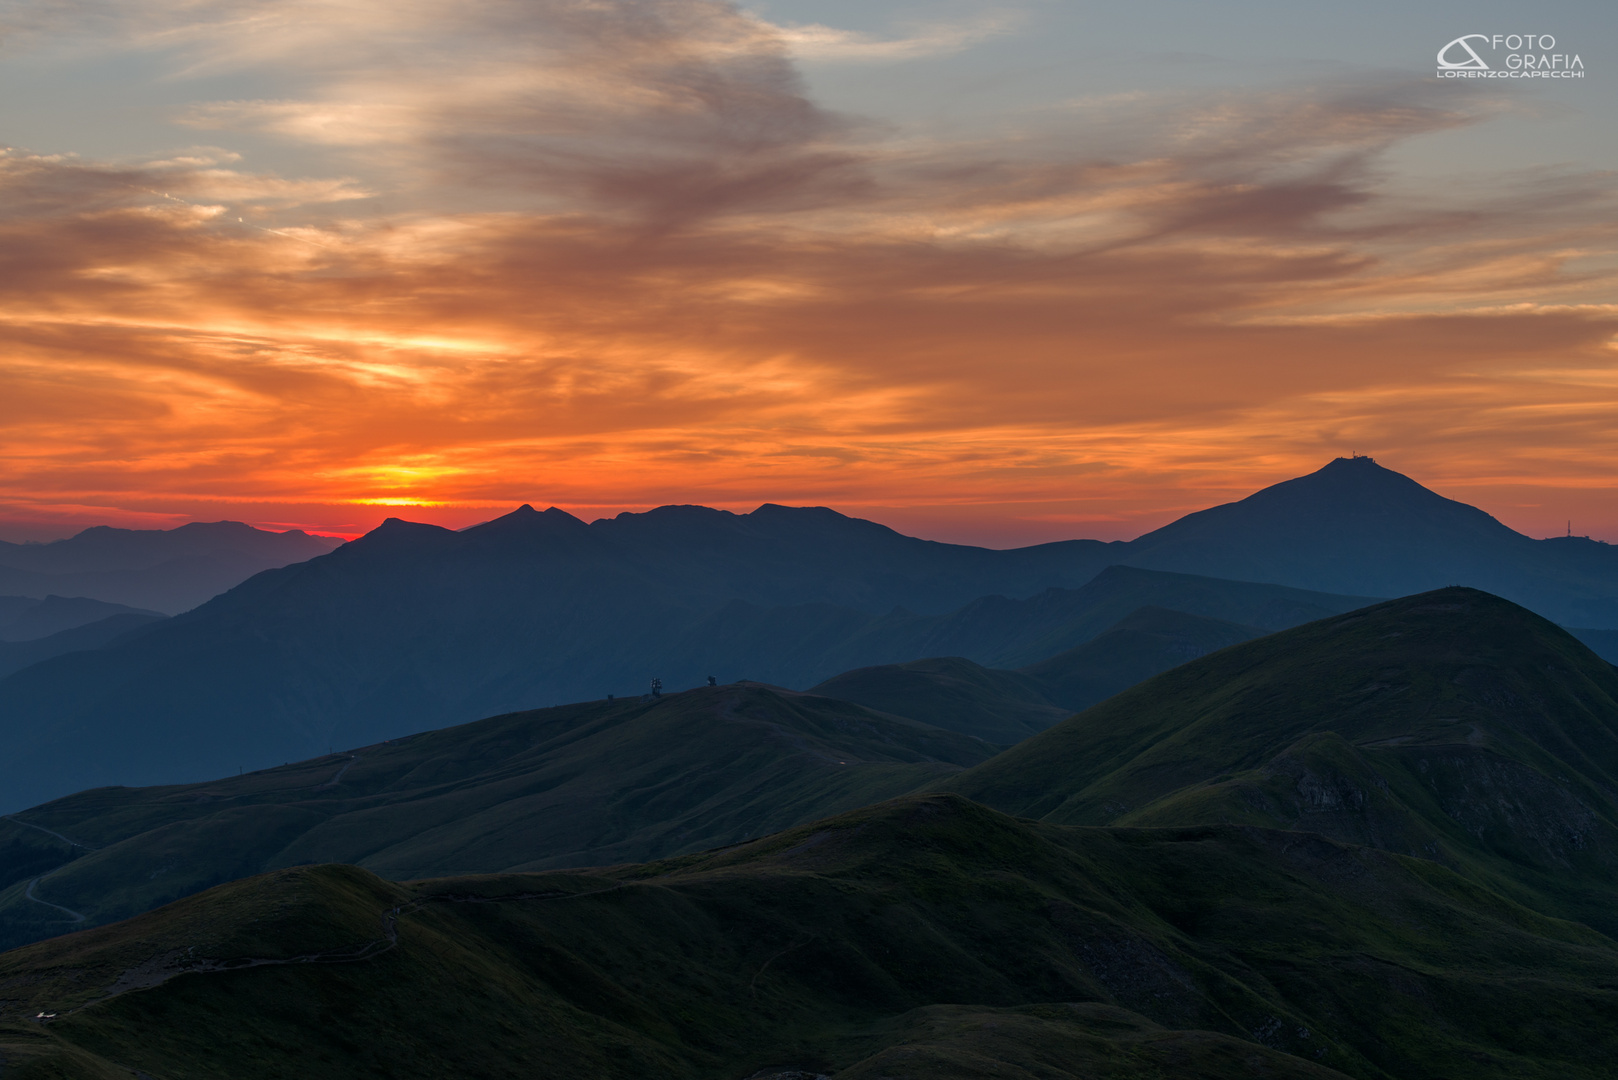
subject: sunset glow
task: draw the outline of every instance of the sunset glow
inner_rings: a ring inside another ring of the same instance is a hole
[[[1044,6],[959,5],[930,22],[835,26],[800,3],[747,8],[705,0],[500,3],[280,2],[24,6],[2,52],[15,80],[104,70],[98,97],[0,154],[0,537],[61,535],[93,522],[148,527],[224,518],[352,535],[390,515],[462,526],[526,502],[592,517],[679,501],[748,510],[762,502],[827,505],[922,535],[1003,546],[1076,536],[1125,537],[1358,451],[1534,535],[1573,530],[1618,541],[1618,303],[1611,97],[1618,57],[1578,87],[1438,85],[1427,67],[1465,8],[1402,21],[1399,51],[1309,74],[1158,77],[1149,57],[1113,92],[1016,84],[1010,52],[1054,33],[1102,32]],[[1561,33],[1613,40],[1610,16],[1570,7]],[[905,97],[931,85],[973,105],[942,115]],[[838,82],[872,86],[865,112],[828,99]],[[1000,73],[1013,89],[974,91],[975,65]],[[1529,130],[1526,153],[1498,152]]]

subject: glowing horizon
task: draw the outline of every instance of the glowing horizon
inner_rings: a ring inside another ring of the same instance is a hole
[[[779,1],[748,10],[715,0],[382,5],[373,0],[111,5],[23,3],[2,52],[18,145],[0,152],[1,539],[42,538],[94,523],[156,528],[223,517],[351,536],[402,510],[457,527],[527,502],[593,517],[670,503],[825,505],[926,537],[1005,546],[1082,536],[1122,540],[1358,451],[1534,536],[1574,532],[1618,541],[1618,322],[1612,74],[1593,46],[1613,29],[1610,9],[1573,3],[1558,14],[1560,41],[1583,46],[1591,77],[1574,86],[1440,85],[1426,67],[1468,8],[1376,9],[1401,44],[1373,62],[1362,13],[1313,13],[1284,28],[1258,3],[1231,9],[1245,38],[1185,9],[1163,30],[1156,0],[1132,14],[1077,13],[1043,4],[953,4],[922,20],[899,6]],[[1209,61],[1173,60],[1195,40]]]

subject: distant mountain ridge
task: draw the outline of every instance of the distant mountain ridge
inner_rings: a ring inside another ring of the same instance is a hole
[[[934,657],[903,663],[866,667],[844,672],[811,688],[810,693],[836,698],[972,735],[1003,745],[1012,745],[1151,676],[1218,649],[1263,635],[1266,630],[1149,605],[1140,607],[1103,632],[1056,655],[1014,671],[987,667],[960,656]],[[1093,592],[1102,579],[1195,582],[1200,579],[1113,568],[1073,596]],[[1181,594],[1186,606],[1198,606],[1197,599]],[[1255,614],[1274,616],[1276,610],[1260,608]],[[1102,606],[1091,602],[1089,615]]]
[[[18,544],[0,541],[0,592],[37,597],[51,595],[88,598],[171,614],[195,607],[257,573],[326,554],[342,541],[297,530],[278,533],[257,529],[239,522],[193,522],[170,530],[132,530],[97,525],[68,538],[41,544]]]
[[[334,746],[354,746],[519,709],[642,691],[655,674],[672,690],[704,682],[707,675],[804,687],[847,668],[948,653],[997,664],[1035,660],[1090,639],[1145,603],[1177,604],[1214,617],[1278,628],[1362,606],[1362,599],[1124,568],[1106,571],[1078,590],[1048,589],[1022,602],[993,596],[936,617],[898,611],[882,616],[828,604],[773,608],[723,603],[724,593],[698,582],[663,588],[660,576],[596,549],[567,556],[583,525],[550,520],[482,536],[399,523],[318,559],[260,575],[205,606],[95,650],[58,656],[0,680],[0,735],[11,752],[0,761],[0,813],[98,785],[185,782],[315,756]]]
[[[160,613],[83,597],[68,597],[49,595],[41,599],[13,596],[0,596],[0,643],[20,642],[36,640],[119,615],[138,615],[150,617],[161,617]]]
[[[802,688],[854,668],[955,655],[989,667],[1018,668],[1082,644],[1146,604],[1271,631],[1361,606],[1372,597],[1460,582],[1486,588],[1565,624],[1594,629],[1618,625],[1618,552],[1601,544],[1531,540],[1366,458],[1353,458],[1180,521],[1127,544],[1080,540],[1002,551],[925,541],[827,510],[765,504],[748,515],[682,505],[586,523],[558,509],[518,511],[460,532],[395,519],[328,554],[262,573],[180,617],[92,651],[56,656],[0,680],[0,736],[13,753],[0,763],[0,789],[20,807],[91,785],[197,780],[229,769],[307,758],[331,745],[357,745],[512,710],[642,690],[653,676],[673,688],[745,678]],[[112,538],[99,533],[80,544],[88,552]]]
[[[1268,487],[1240,501],[1193,513],[1128,543],[1120,564],[1240,580],[1274,582],[1306,589],[1371,596],[1397,597],[1457,584],[1481,589],[1522,605],[1564,626],[1618,629],[1618,547],[1580,538],[1533,539],[1514,531],[1480,509],[1441,496],[1366,457],[1338,458],[1314,473]]]

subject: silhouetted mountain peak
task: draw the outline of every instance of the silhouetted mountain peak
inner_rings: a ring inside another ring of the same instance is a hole
[[[553,506],[542,512],[526,503],[510,513],[462,530],[460,535],[480,539],[499,539],[547,536],[560,530],[589,528],[584,522],[570,514]]]
[[[453,531],[434,525],[409,521],[390,516],[374,529],[331,553],[335,557],[350,560],[378,554],[395,554],[413,550],[426,551],[439,549],[456,536]]]
[[[1527,564],[1539,558],[1534,540],[1515,532],[1480,509],[1442,496],[1367,457],[1338,458],[1315,472],[1265,488],[1241,500],[1190,514],[1129,544],[1128,563],[1157,569],[1259,581],[1274,581],[1324,591],[1393,596],[1422,591],[1461,580],[1526,600]]]

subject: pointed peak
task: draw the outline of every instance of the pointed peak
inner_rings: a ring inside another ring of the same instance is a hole
[[[496,518],[462,529],[461,534],[471,536],[499,536],[549,532],[561,527],[575,526],[586,527],[582,521],[565,511],[553,506],[542,512],[537,510],[530,504],[525,503],[511,512]]]

